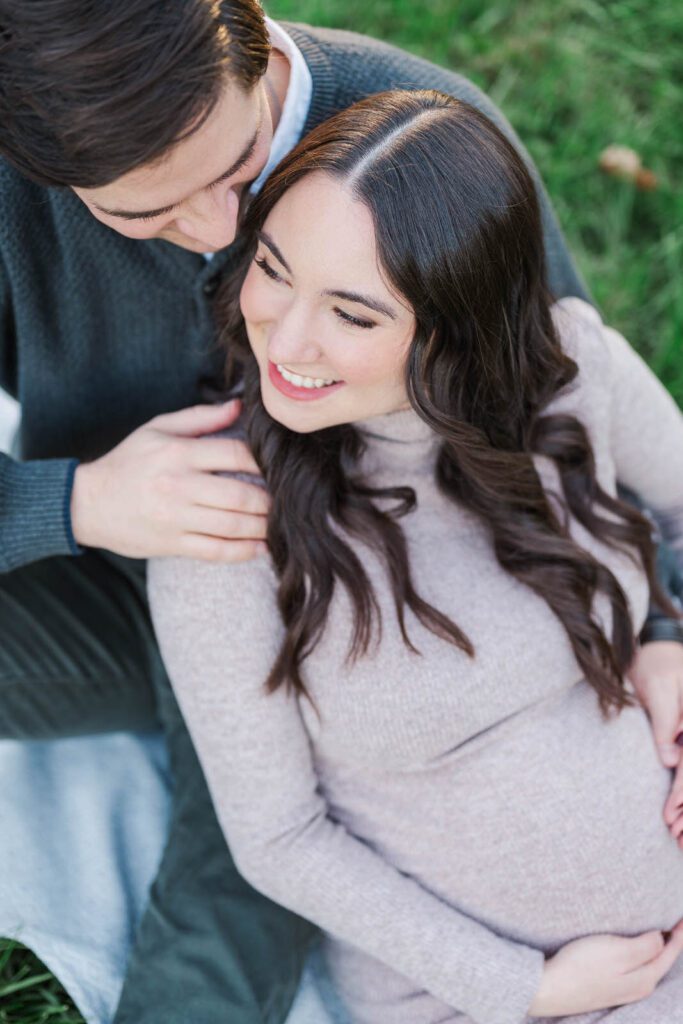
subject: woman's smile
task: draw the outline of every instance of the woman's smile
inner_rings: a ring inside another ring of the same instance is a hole
[[[281,364],[276,364],[269,360],[268,365],[269,378],[275,387],[286,397],[304,401],[318,399],[337,391],[344,386],[344,380],[333,380],[293,373]]]

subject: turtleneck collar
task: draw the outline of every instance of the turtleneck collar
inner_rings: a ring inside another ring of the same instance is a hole
[[[437,435],[417,414],[412,408],[408,408],[358,421],[354,424],[362,435],[366,445],[366,452],[363,461],[369,469],[368,460],[374,469],[404,468],[407,472],[411,469],[423,469],[432,466],[440,443]]]

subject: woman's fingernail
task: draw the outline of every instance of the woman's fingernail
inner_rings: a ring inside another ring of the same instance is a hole
[[[676,766],[678,764],[680,749],[678,746],[671,744],[663,744],[659,746],[660,754],[665,765],[672,767]]]

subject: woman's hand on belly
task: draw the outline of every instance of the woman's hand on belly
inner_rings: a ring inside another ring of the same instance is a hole
[[[649,932],[633,938],[610,935],[591,936],[568,943],[546,962],[540,987],[528,1011],[530,1016],[549,1017],[584,1013],[637,1002],[651,995],[661,979],[671,968],[683,949],[683,920],[676,925],[667,943],[661,932]]]

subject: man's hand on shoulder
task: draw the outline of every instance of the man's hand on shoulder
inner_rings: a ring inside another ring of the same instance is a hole
[[[75,539],[81,546],[102,548],[128,557],[181,556],[219,562],[235,562],[251,559],[264,551],[269,497],[262,486],[216,475],[222,472],[261,474],[246,444],[240,440],[208,436],[231,425],[240,413],[240,402],[235,401],[220,406],[200,405],[156,417],[139,428],[108,453],[94,461],[77,466],[71,502],[72,529]]]

